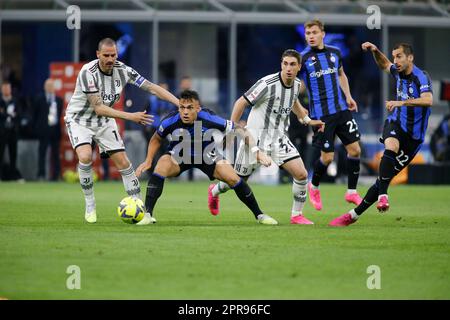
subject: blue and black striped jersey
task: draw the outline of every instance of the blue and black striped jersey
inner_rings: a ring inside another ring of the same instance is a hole
[[[217,115],[212,111],[208,109],[202,108],[202,110],[198,113],[196,121],[192,124],[184,124],[181,119],[178,111],[175,111],[169,114],[162,120],[156,133],[162,138],[167,138],[169,141],[169,145],[168,150],[170,151],[186,137],[191,138],[191,156],[195,156],[197,151],[202,153],[207,146],[213,142],[212,131],[209,131],[208,136],[204,134],[209,130],[214,129],[219,131],[224,134],[227,134],[234,129],[234,125],[232,121],[223,118]],[[201,142],[202,148],[198,150],[194,147],[196,142]],[[189,136],[185,135],[189,132]]]
[[[311,118],[319,119],[323,116],[330,115],[348,109],[343,92],[341,90],[339,83],[339,68],[342,68],[341,54],[338,48],[331,46],[326,46],[322,49],[316,49],[309,46],[302,52],[302,66],[300,72],[300,77],[304,82],[308,90],[309,102],[309,107]]]
[[[428,92],[432,92],[432,85],[431,80],[427,72],[423,71],[414,65],[412,73],[408,75],[403,74],[398,72],[394,64],[390,67],[390,72],[396,81],[396,93],[398,101],[402,101],[419,98],[422,93]],[[388,116],[388,120],[397,122],[404,131],[415,140],[424,140],[428,123],[428,119],[432,109],[428,107],[418,107],[402,106],[397,108]]]

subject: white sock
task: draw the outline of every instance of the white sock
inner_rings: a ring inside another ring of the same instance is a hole
[[[224,193],[231,189],[231,187],[227,184],[224,182],[220,181],[220,182],[216,184],[212,190],[212,195],[215,196],[220,195],[218,194]]]
[[[294,178],[292,187],[293,199],[293,203],[291,212],[291,216],[295,216],[301,214],[304,207],[306,201],[307,189],[307,185],[308,181],[307,179],[299,181],[295,179]]]
[[[354,220],[355,220],[359,218],[359,214],[358,216],[353,208],[352,211],[351,209],[348,213],[351,215]]]
[[[140,183],[131,164],[128,168],[120,170],[119,171],[122,177],[123,182],[126,193],[130,196],[133,196],[138,198],[141,199],[141,194]]]
[[[357,190],[355,189],[348,189],[347,192],[347,194],[353,194],[357,193]]]
[[[384,196],[388,197],[388,195],[386,194],[382,194],[378,196],[378,202],[382,196]]]
[[[93,185],[93,178],[92,163],[84,164],[79,161],[78,166],[79,179],[82,190],[84,194],[86,205],[86,211],[91,212],[95,207],[95,201]]]

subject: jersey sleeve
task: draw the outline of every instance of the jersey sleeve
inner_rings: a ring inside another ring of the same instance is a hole
[[[168,134],[168,130],[166,130],[166,125],[164,121],[162,121],[159,126],[157,131],[156,131],[158,135],[162,138],[165,138]]]
[[[397,78],[398,74],[398,72],[394,64],[391,64],[390,68],[389,72],[390,70],[391,75],[395,78]]]
[[[340,50],[338,49],[337,48],[336,53],[338,57],[338,69],[339,69],[343,66],[342,63],[342,55]]]
[[[87,94],[100,92],[99,91],[98,84],[95,78],[92,73],[90,73],[87,69],[81,71],[78,76],[82,91]]]
[[[129,83],[138,87],[141,87],[144,82],[146,79],[142,76],[135,70],[132,68],[128,66],[125,67],[125,68],[128,80],[127,79],[127,83]]]
[[[249,104],[253,106],[267,93],[268,89],[266,82],[261,79],[253,85],[243,96],[247,101]]]
[[[432,93],[432,83],[428,73],[424,72],[418,77],[420,84],[420,94],[428,92]]]
[[[225,119],[215,114],[208,113],[204,112],[206,113],[202,113],[202,119],[206,120],[209,124],[207,125],[211,128],[217,129],[221,131],[222,133],[227,134],[231,132],[235,127],[234,123],[232,121],[228,120]]]

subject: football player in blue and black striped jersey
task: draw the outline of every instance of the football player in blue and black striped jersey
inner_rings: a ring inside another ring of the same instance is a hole
[[[362,43],[362,49],[371,51],[375,61],[381,70],[391,74],[396,79],[396,93],[397,99],[393,101],[386,101],[385,106],[389,114],[385,122],[383,132],[380,141],[384,143],[385,149],[379,168],[379,177],[368,191],[360,205],[349,212],[333,220],[329,225],[336,226],[346,226],[356,221],[361,214],[377,201],[377,209],[381,212],[389,210],[389,204],[387,192],[390,180],[409,164],[420,149],[424,140],[433,101],[431,80],[427,72],[420,69],[414,64],[414,56],[412,46],[406,43],[401,43],[395,46],[392,52],[394,63],[390,62],[388,58],[373,44],[369,42]]]
[[[324,40],[325,35],[323,23],[317,19],[305,23],[305,36],[308,46],[301,54],[303,62],[300,72],[301,79],[305,83],[309,97],[309,110],[311,119],[319,119],[326,123],[324,132],[314,130],[313,143],[321,149],[321,156],[314,164],[314,171],[311,181],[308,185],[310,201],[316,210],[322,210],[322,203],[319,188],[320,181],[328,166],[334,160],[334,143],[336,134],[344,145],[347,152],[348,184],[348,189],[345,195],[345,200],[358,205],[362,200],[356,190],[359,177],[361,148],[359,144],[360,136],[357,123],[352,115],[352,111],[357,111],[357,105],[351,94],[348,79],[343,68],[340,50],[336,47],[325,45]]]

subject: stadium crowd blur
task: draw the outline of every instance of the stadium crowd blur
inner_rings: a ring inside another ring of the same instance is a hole
[[[22,95],[20,82],[11,68],[6,65],[1,65],[0,126],[0,181],[16,181],[25,182],[24,177],[19,168],[18,162],[29,171],[35,171],[25,180],[57,181],[62,179],[60,146],[63,127],[63,103],[61,98],[55,95],[52,79],[46,79],[42,85],[42,90],[34,95]],[[136,142],[134,148],[140,150],[141,156],[145,156],[148,141],[158,127],[162,117],[177,109],[168,103],[160,100],[153,96],[149,96],[145,108],[150,113],[155,115],[155,121],[152,125],[141,127],[126,125],[129,134],[136,134],[142,139],[129,138],[125,134],[125,146],[132,149],[132,141]],[[377,98],[368,87],[376,84],[360,80],[366,77],[359,72],[362,62],[358,62],[358,56],[352,56],[351,46],[349,56],[354,62],[348,71],[353,94],[359,106],[359,116],[363,119],[374,117],[374,111],[370,107]],[[291,125],[288,132],[291,140],[299,150],[306,167],[310,169],[314,161],[320,154],[320,150],[310,144],[311,131],[309,127],[301,125],[291,113]],[[434,162],[450,162],[450,114],[444,117],[436,129],[429,133],[430,137],[430,149]],[[346,175],[345,160],[345,150],[342,146],[338,146],[332,172],[328,174],[325,180],[331,182]],[[161,81],[160,85],[177,94],[184,88],[196,89],[191,76],[184,76],[179,80],[177,88],[171,88],[168,83]],[[364,143],[362,145],[362,170],[369,175],[376,174],[373,163],[374,159],[365,157]],[[227,106],[211,106],[207,106],[221,115],[229,118],[230,114],[223,114],[222,110],[227,110]],[[103,161],[104,180],[108,180],[109,174],[109,168],[108,161]],[[277,182],[288,183],[288,177],[281,171]],[[308,106],[308,99],[307,95],[301,95],[301,101],[304,106]],[[187,173],[187,179],[194,180],[194,175],[192,171]],[[18,145],[22,141],[24,152],[18,152]],[[141,159],[132,159],[133,151],[129,159],[134,163],[139,163]],[[244,125],[249,110],[245,111],[242,121]],[[154,160],[154,164],[163,153],[163,147],[158,155]]]

